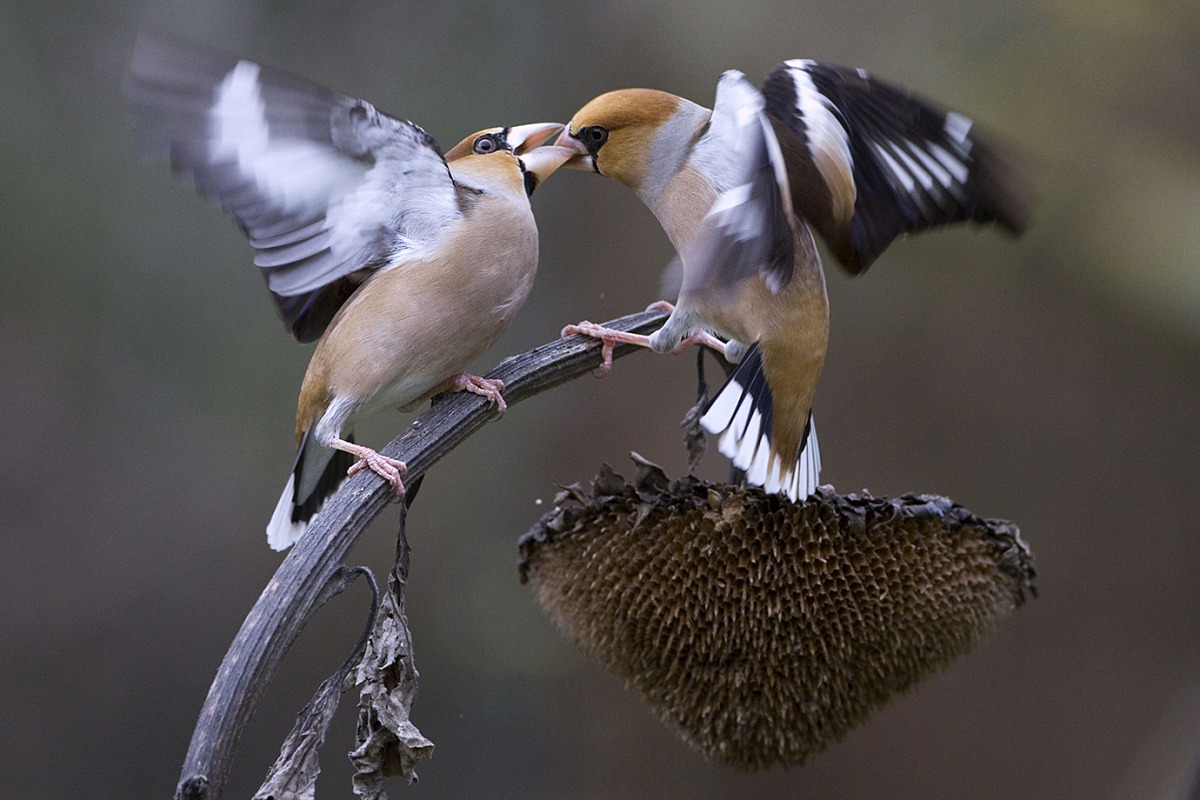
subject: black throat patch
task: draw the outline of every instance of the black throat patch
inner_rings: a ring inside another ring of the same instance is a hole
[[[535,173],[527,169],[523,161],[518,158],[518,162],[523,173],[524,185],[527,196],[531,196],[538,185],[538,179]]]

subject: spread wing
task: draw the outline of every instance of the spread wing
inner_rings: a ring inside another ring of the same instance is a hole
[[[196,190],[224,208],[240,225],[256,252],[253,262],[260,267],[286,325],[301,342],[319,338],[343,302],[370,273],[395,263],[406,251],[422,246],[460,214],[452,178],[435,140],[417,125],[385,114],[364,101],[337,93],[291,74],[185,44],[142,36],[135,47],[126,89],[143,142],[153,151],[169,154],[174,169],[191,180]]]
[[[773,119],[787,165],[795,211],[817,229],[840,262],[852,273],[863,272],[900,235],[964,221],[996,222],[1015,234],[1027,226],[1026,190],[1008,164],[973,129],[973,121],[958,113],[941,111],[899,89],[868,76],[866,72],[808,60],[792,60],[776,66],[762,86],[767,114]]]
[[[716,181],[717,196],[700,225],[700,234],[683,255],[688,266],[684,273],[683,290],[690,293],[718,290],[755,275],[762,275],[771,291],[778,291],[791,280],[794,257],[794,233],[791,226],[792,212],[785,164],[771,124],[765,114],[762,94],[739,71],[729,70],[720,79],[708,130],[697,144],[693,164]]]

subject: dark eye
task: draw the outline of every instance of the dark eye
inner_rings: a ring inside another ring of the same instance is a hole
[[[593,148],[598,147],[606,141],[609,133],[607,129],[601,126],[588,126],[580,131],[580,138],[584,143]]]
[[[501,148],[495,136],[491,134],[487,134],[479,137],[474,144],[473,149],[476,154],[490,154]]]

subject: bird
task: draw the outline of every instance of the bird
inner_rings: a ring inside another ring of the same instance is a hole
[[[503,383],[464,373],[467,364],[489,348],[517,314],[532,288],[538,260],[538,235],[528,196],[574,152],[549,143],[563,129],[560,122],[481,129],[443,153],[432,136],[416,124],[290,73],[187,43],[142,34],[135,45],[125,89],[140,138],[148,150],[168,153],[174,170],[233,217],[247,237],[284,324],[299,342],[317,341],[302,383],[296,411],[296,454],[292,472],[267,526],[268,545],[282,551],[298,540],[341,481],[365,468],[374,471],[403,496],[406,464],[353,441],[354,423],[388,408],[408,408],[439,392],[465,390],[483,395],[504,412]]]
[[[863,70],[803,58],[776,64],[758,88],[739,70],[727,70],[718,81],[712,110],[665,91],[644,88],[615,90],[595,97],[576,112],[555,143],[577,151],[566,167],[599,173],[631,189],[654,214],[673,245],[683,269],[677,303],[654,304],[671,312],[661,329],[647,337],[607,329],[586,321],[562,330],[600,338],[604,344],[604,370],[611,366],[612,345],[621,341],[675,353],[693,343],[709,344],[738,366],[705,408],[700,422],[749,483],[800,501],[817,490],[821,463],[811,406],[828,344],[828,299],[815,233],[849,274],[862,274],[895,239],[924,230],[962,222],[993,223],[1016,236],[1028,226],[1028,190],[1009,159],[964,114],[944,109]]]

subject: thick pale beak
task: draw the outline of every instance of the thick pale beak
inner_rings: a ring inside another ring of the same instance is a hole
[[[552,139],[562,131],[565,126],[559,123],[533,123],[512,127],[507,131],[506,141],[512,148],[515,155],[522,156],[528,151],[549,143]]]
[[[579,139],[571,135],[569,125],[563,127],[559,136],[554,142],[554,146],[567,148],[572,151],[572,158],[565,164],[565,168],[589,171],[595,171],[595,158],[587,150]]]
[[[575,150],[548,144],[528,150],[519,156],[525,172],[525,182],[527,194],[532,194],[535,188],[555,171],[576,155]]]

